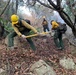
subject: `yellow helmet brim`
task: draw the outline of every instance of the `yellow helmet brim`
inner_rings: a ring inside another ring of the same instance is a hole
[[[45,16],[42,17],[45,18]]]
[[[12,24],[17,24],[18,22],[17,20],[16,22],[12,22]]]

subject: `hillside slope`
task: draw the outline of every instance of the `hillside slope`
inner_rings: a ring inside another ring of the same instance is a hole
[[[59,61],[59,59],[63,58],[64,56],[72,58],[74,58],[74,57],[71,53],[72,51],[69,43],[67,39],[64,39],[65,50],[61,51],[62,50],[57,50],[57,49],[54,44],[53,39],[52,37],[35,37],[37,38],[33,38],[33,40],[36,46],[37,50],[35,52],[31,50],[29,45],[26,41],[23,45],[23,42],[19,43],[22,44],[16,49],[10,51],[6,50],[6,46],[4,42],[4,38],[2,41],[1,39],[0,48],[0,65],[1,63],[0,67],[4,69],[5,68],[5,64],[8,70],[8,72],[7,70],[8,75],[28,75],[29,71],[30,73],[29,69],[32,64],[40,59],[41,59],[43,60],[51,66],[52,63],[52,66],[57,74],[58,75],[65,75],[63,74],[68,75],[76,75],[76,71],[74,70],[68,70],[60,66]]]

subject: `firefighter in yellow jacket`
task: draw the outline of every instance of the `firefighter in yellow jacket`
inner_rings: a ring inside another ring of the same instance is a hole
[[[43,16],[43,20],[42,24],[43,28],[43,31],[45,32],[47,31],[45,30],[50,31],[49,29],[47,19],[46,21],[45,16]]]
[[[23,20],[19,20],[19,17],[17,15],[13,14],[11,17],[12,26],[14,30],[14,31],[9,34],[8,37],[8,47],[10,48],[14,47],[14,38],[17,34],[19,37],[25,38],[28,42],[33,50],[36,50],[36,48],[32,40],[30,39],[32,38],[27,38],[26,37],[27,35],[31,35],[29,33],[31,29],[34,33],[38,34],[37,30],[25,21]]]
[[[59,25],[56,21],[52,20],[51,23],[52,27],[52,31],[53,29],[55,33],[54,36],[54,42],[58,49],[63,50],[64,48],[62,37],[62,32],[61,34],[58,30]]]

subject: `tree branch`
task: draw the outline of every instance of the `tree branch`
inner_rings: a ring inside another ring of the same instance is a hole
[[[38,2],[42,5],[51,9],[56,10],[54,8],[49,5],[47,5],[43,3],[39,0],[35,0]]]
[[[16,13],[17,15],[18,4],[18,0],[16,0]]]
[[[66,12],[63,11],[63,12],[66,16],[71,24],[73,24],[70,18],[66,13]]]
[[[57,0],[57,6],[59,10],[61,6],[61,0]]]
[[[68,18],[70,17],[66,17],[68,16],[63,12],[60,12],[59,14],[63,20],[64,20],[66,24],[72,28],[74,27],[72,26],[73,24]]]
[[[75,14],[74,25],[75,27],[76,21],[76,16]]]
[[[52,0],[48,0],[48,1],[54,8],[55,9],[57,10],[57,4],[56,6]]]
[[[1,13],[0,16],[0,18],[8,6],[10,2],[10,0],[9,0],[7,4]]]

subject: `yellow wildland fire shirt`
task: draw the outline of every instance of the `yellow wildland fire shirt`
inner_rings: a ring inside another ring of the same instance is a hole
[[[26,29],[32,29],[30,30],[34,31],[34,33],[37,33],[37,30],[33,27],[23,20],[21,20],[22,23],[24,27],[28,28]],[[13,24],[12,23],[12,28],[13,26],[14,30],[18,35],[19,36],[23,35],[22,34],[17,27]]]
[[[48,25],[48,22],[46,20],[42,22],[43,27],[44,25]]]
[[[55,28],[59,27],[59,24],[56,22],[54,21],[50,24],[52,24],[52,29],[57,29]]]

